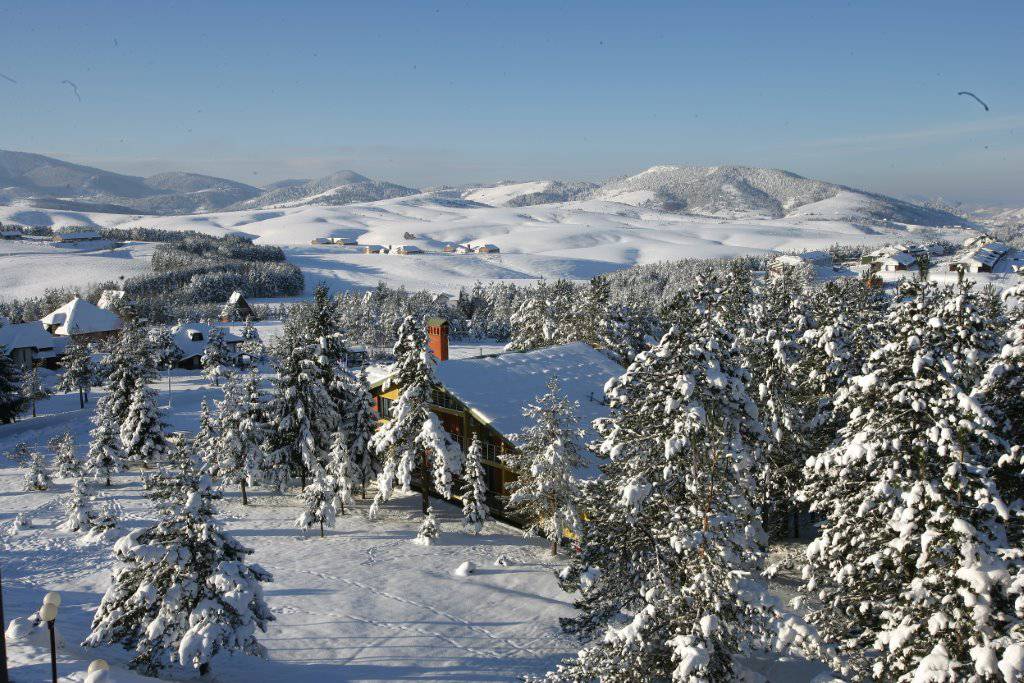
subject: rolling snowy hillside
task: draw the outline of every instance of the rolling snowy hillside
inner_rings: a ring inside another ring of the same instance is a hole
[[[416,289],[451,292],[480,281],[501,279],[526,282],[540,278],[585,279],[635,264],[690,257],[708,258],[828,247],[837,243],[878,243],[962,236],[961,231],[892,224],[878,225],[799,214],[779,219],[754,217],[745,219],[701,218],[597,200],[518,207],[492,207],[469,201],[423,194],[374,202],[331,207],[313,206],[161,217],[146,217],[66,211],[50,211],[21,206],[0,206],[0,221],[32,225],[138,226],[172,230],[194,230],[214,235],[243,234],[261,243],[281,245],[307,275],[307,289],[324,280],[335,289],[369,289],[381,281]],[[359,247],[314,246],[309,243],[317,237],[350,237],[361,245],[414,243],[427,253],[415,256],[363,254]],[[501,254],[442,254],[444,244],[480,241],[498,245]],[[21,270],[19,292],[35,285],[39,292],[54,283],[39,282],[30,270]],[[858,194],[826,200],[834,205],[861,199]],[[76,278],[70,271],[63,278]]]
[[[176,214],[215,210],[261,194],[258,188],[226,179],[190,173],[175,172],[159,174],[145,178],[120,174],[67,162],[37,154],[0,150],[0,201],[22,200],[44,208],[73,208],[83,210]]]
[[[965,219],[940,209],[924,207],[893,198],[804,177],[782,170],[733,166],[706,167],[692,166],[654,166],[638,174],[604,184],[592,194],[596,198],[677,213],[729,217],[757,216],[779,218],[794,215],[837,220],[890,221],[935,226],[964,225]]]
[[[366,202],[415,194],[417,190],[386,182],[373,180],[347,169],[313,181],[297,184],[291,182],[268,191],[254,198],[239,202],[229,207],[228,210],[241,210],[257,208],[299,206],[312,204],[321,205],[341,205],[359,202]]]

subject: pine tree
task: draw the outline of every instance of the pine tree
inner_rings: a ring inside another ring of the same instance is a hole
[[[136,388],[120,431],[126,459],[144,466],[151,465],[165,456],[167,448],[167,442],[164,433],[164,425],[156,401],[156,392],[147,385],[143,378],[137,380]]]
[[[83,540],[88,543],[106,542],[119,535],[119,523],[124,511],[114,500],[105,500],[100,504],[99,509],[91,514],[89,528]]]
[[[443,428],[438,418],[428,407],[430,392],[435,385],[432,368],[436,361],[427,348],[424,329],[412,316],[407,316],[399,328],[399,338],[394,347],[394,354],[397,358],[393,373],[384,388],[397,385],[401,392],[394,406],[391,421],[382,426],[373,436],[370,446],[386,461],[378,480],[378,491],[370,510],[371,519],[381,504],[390,499],[396,479],[403,491],[410,490],[413,472],[417,470],[417,477],[421,492],[423,514],[428,514],[430,485],[446,499],[451,497],[452,475],[461,469],[461,450]]]
[[[51,483],[51,479],[50,474],[43,457],[40,453],[33,453],[29,464],[29,468],[24,480],[24,489],[27,491],[39,491],[48,489]]]
[[[324,526],[333,527],[336,519],[336,504],[337,498],[331,478],[327,475],[321,473],[314,477],[312,482],[303,490],[302,494],[304,509],[296,520],[296,526],[301,529],[306,530],[318,525],[320,537],[324,537]]]
[[[219,417],[214,416],[207,401],[203,399],[200,404],[199,428],[191,442],[194,455],[203,465],[203,470],[212,477],[217,478],[223,476],[220,470],[221,462],[221,446],[220,442],[222,435]]]
[[[254,369],[243,381],[240,375],[232,374],[224,387],[224,400],[218,404],[219,412],[217,423],[220,434],[216,441],[216,475],[228,482],[239,485],[243,506],[248,504],[246,485],[258,482],[264,461],[263,440],[263,429],[261,422],[260,377]]]
[[[479,534],[490,515],[486,499],[487,495],[486,473],[482,461],[482,446],[478,434],[474,434],[471,444],[465,455],[462,476],[464,483],[461,493],[463,512],[463,524],[465,528]]]
[[[808,460],[803,496],[823,519],[820,536],[808,547],[805,590],[822,605],[810,614],[848,655],[846,674],[862,680],[960,679],[971,661],[980,680],[993,680],[1001,657],[1011,663],[1024,645],[1024,630],[1014,603],[1021,604],[1023,553],[1009,545],[1007,533],[1008,506],[992,473],[1000,451],[992,420],[968,393],[980,374],[993,343],[970,284],[947,289],[916,281],[905,288],[886,320],[887,336],[836,401],[850,416],[836,447]]]
[[[348,449],[348,436],[342,431],[338,431],[334,436],[326,470],[336,496],[336,509],[344,515],[346,505],[353,508],[354,502],[352,497],[353,479],[355,468]]]
[[[97,412],[107,413],[116,425],[122,423],[126,417],[140,379],[148,383],[157,378],[155,355],[143,328],[135,320],[125,320],[122,329],[109,354],[101,365],[101,370],[106,377],[108,393],[97,402]]]
[[[23,379],[21,367],[8,355],[5,348],[0,347],[0,424],[5,424],[15,422],[17,417],[21,412],[25,403],[25,399],[21,391],[21,387]]]
[[[551,554],[556,556],[560,541],[566,532],[578,532],[580,521],[575,502],[579,490],[573,471],[583,466],[580,445],[583,433],[578,424],[577,412],[580,405],[564,396],[556,378],[551,378],[547,384],[547,391],[524,409],[523,415],[532,424],[523,431],[510,437],[517,449],[503,457],[518,477],[510,486],[508,509],[525,519],[527,532],[541,531],[551,543]]]
[[[550,286],[541,280],[522,301],[509,321],[513,336],[505,348],[510,351],[529,351],[552,345],[554,331],[548,304]]]
[[[250,318],[247,318],[241,332],[241,341],[239,345],[239,353],[249,358],[249,362],[253,364],[258,364],[263,362],[265,358],[265,348],[257,330],[253,325]]]
[[[601,437],[597,450],[608,460],[601,467],[604,476],[583,486],[579,502],[584,521],[579,528],[580,550],[560,577],[564,590],[578,593],[579,616],[563,620],[563,628],[587,641],[578,654],[547,675],[550,681],[727,681],[741,678],[740,656],[769,645],[814,656],[822,648],[812,629],[776,608],[758,578],[764,536],[755,506],[751,502],[761,431],[730,334],[720,326],[720,313],[711,312],[689,327],[674,326],[652,350],[641,353],[623,375],[606,386],[612,415],[595,423]]]
[[[440,527],[434,515],[434,510],[432,506],[428,506],[424,517],[416,537],[413,542],[419,545],[428,546],[433,545],[440,535]]]
[[[133,531],[116,543],[113,550],[117,561],[109,587],[94,617],[92,631],[82,645],[95,646],[118,644],[137,653],[129,665],[147,675],[155,675],[168,666],[177,665],[208,673],[212,658],[220,652],[238,652],[265,657],[265,649],[254,636],[257,629],[265,632],[273,617],[263,598],[262,583],[272,581],[272,576],[257,564],[246,564],[245,557],[253,552],[226,533],[214,519],[210,479],[204,476],[190,486],[185,502],[151,527]]]
[[[361,372],[350,381],[348,389],[348,403],[345,410],[346,422],[346,433],[349,439],[348,448],[349,455],[354,467],[354,480],[359,480],[361,497],[365,498],[367,483],[381,472],[380,461],[376,451],[369,445],[379,422],[373,408],[373,399],[367,383],[365,372]]]
[[[123,453],[120,448],[118,430],[105,413],[97,410],[92,417],[93,422],[96,426],[90,433],[91,438],[89,450],[84,465],[84,471],[90,475],[94,481],[104,480],[106,486],[111,486],[111,475],[119,470]]]
[[[53,442],[54,459],[54,466],[56,470],[56,477],[63,478],[79,477],[82,473],[82,464],[75,455],[75,448],[74,439],[70,432],[66,432]]]
[[[201,363],[205,377],[214,381],[215,386],[219,386],[219,379],[228,373],[227,367],[230,360],[230,354],[224,339],[223,331],[219,328],[211,326],[208,341],[201,358]]]
[[[30,369],[23,373],[21,390],[26,402],[31,408],[32,418],[37,417],[37,401],[48,397],[50,394],[49,390],[43,385],[36,366],[32,366]]]
[[[97,381],[97,367],[92,358],[91,350],[88,344],[73,341],[69,346],[61,362],[64,372],[59,382],[56,386],[56,390],[66,393],[78,391],[81,409],[88,400],[88,393]]]
[[[307,478],[322,477],[333,435],[340,423],[340,418],[325,384],[323,375],[316,359],[319,348],[315,345],[295,345],[290,350],[280,349],[288,355],[279,359],[273,391],[267,409],[269,420],[268,455],[265,468],[267,479],[282,487],[286,484],[289,470],[298,472],[304,486]]]
[[[91,528],[94,514],[91,501],[91,494],[84,479],[78,478],[75,482],[71,493],[64,503],[65,519],[57,528],[63,531],[74,532],[87,531]]]

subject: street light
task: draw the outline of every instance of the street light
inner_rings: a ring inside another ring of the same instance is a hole
[[[48,592],[44,598],[42,606],[39,611],[40,618],[47,623],[49,634],[51,662],[52,683],[58,683],[57,672],[55,634],[54,623],[58,614],[58,610],[61,600],[59,593],[53,592]]]

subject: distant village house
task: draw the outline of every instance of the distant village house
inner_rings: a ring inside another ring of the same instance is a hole
[[[229,322],[251,320],[257,320],[255,312],[246,300],[243,294],[239,291],[234,291],[230,296],[222,309],[220,313],[220,322]]]
[[[59,336],[72,338],[76,341],[90,342],[106,339],[118,334],[122,327],[121,317],[111,311],[103,309],[81,298],[76,298],[41,319],[41,322],[49,333]]]
[[[201,360],[210,340],[210,334],[214,326],[204,323],[185,323],[175,326],[171,331],[172,339],[181,356],[177,364],[179,368],[194,370],[201,368]],[[237,357],[238,351],[238,345],[244,340],[225,328],[219,328],[222,333],[223,339],[232,357]]]

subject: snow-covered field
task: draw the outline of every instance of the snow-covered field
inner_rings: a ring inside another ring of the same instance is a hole
[[[0,297],[16,298],[40,295],[48,288],[63,286],[80,287],[102,281],[115,280],[122,275],[126,277],[150,271],[150,259],[155,245],[147,243],[131,243],[111,249],[111,242],[65,246],[34,239],[0,241]]]
[[[194,230],[214,235],[245,234],[262,243],[281,245],[291,259],[306,272],[308,289],[323,281],[335,288],[369,288],[381,281],[410,288],[449,292],[478,281],[499,280],[526,281],[542,278],[585,279],[630,265],[690,257],[713,258],[755,253],[826,248],[836,243],[861,244],[962,237],[962,232],[893,224],[878,226],[830,217],[835,207],[799,217],[730,219],[700,218],[641,208],[623,203],[595,200],[546,204],[515,208],[482,206],[472,202],[424,194],[346,206],[315,206],[160,217],[29,209],[16,205],[0,207],[0,221],[33,225],[139,226],[172,230]],[[0,264],[24,294],[58,284],[83,284],[77,271],[59,278],[66,269],[59,265],[50,267],[52,283],[35,276],[36,263],[0,257]],[[427,253],[413,256],[362,254],[357,247],[311,246],[309,241],[318,237],[351,237],[363,245],[415,244]],[[490,242],[501,248],[500,255],[442,254],[445,243]],[[93,270],[97,278],[120,275],[111,261],[109,276]],[[0,292],[10,294],[14,291],[0,284]]]
[[[303,538],[293,525],[301,507],[297,496],[258,492],[244,508],[233,490],[217,506],[221,522],[244,543],[256,550],[252,558],[274,574],[274,582],[266,586],[268,602],[277,619],[262,640],[269,650],[269,661],[237,657],[215,664],[216,681],[397,680],[407,678],[474,681],[513,680],[527,673],[542,673],[575,648],[558,630],[558,617],[570,613],[570,597],[560,591],[553,575],[561,561],[548,555],[545,544],[500,523],[489,523],[478,538],[461,531],[461,510],[440,501],[436,506],[445,531],[437,545],[424,547],[412,543],[420,521],[418,496],[399,497],[372,523],[365,518],[369,501],[357,500],[357,509],[342,517],[326,538]],[[70,492],[70,480],[58,480],[48,492],[22,492],[24,470],[0,457],[0,555],[3,559],[4,616],[9,620],[34,613],[46,591],[55,590],[64,594],[58,628],[65,641],[59,655],[61,676],[79,681],[90,659],[101,657],[123,664],[130,654],[116,649],[91,650],[79,647],[110,577],[111,545],[80,546],[77,534],[59,531],[61,496]],[[74,435],[81,457],[87,445],[91,405],[79,411],[76,395],[58,395],[39,403],[39,417],[0,427],[0,455],[22,440],[42,449],[46,440],[67,430]],[[177,370],[172,379],[171,429],[196,429],[200,399],[219,397],[220,392],[193,373]],[[125,507],[125,532],[155,518],[135,472],[117,477],[113,489],[101,491]],[[8,642],[14,681],[44,680],[48,674],[48,650],[25,641]],[[35,526],[13,534],[9,532],[14,516],[27,511]],[[454,575],[453,570],[468,559],[479,569],[465,579]],[[495,558],[504,554],[513,560],[509,566],[495,566]],[[165,381],[153,385],[165,391]]]

